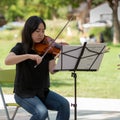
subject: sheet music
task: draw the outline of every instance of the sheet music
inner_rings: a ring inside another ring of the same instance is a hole
[[[77,68],[78,71],[95,71],[99,69],[104,53],[105,48],[106,44],[104,43],[98,43],[96,44],[87,44],[84,51],[83,56],[82,56]],[[74,68],[78,59],[83,46],[81,45],[73,46],[75,45],[64,45],[61,51],[61,53],[57,62],[57,64],[55,68],[55,70],[67,71],[71,71],[75,69]]]

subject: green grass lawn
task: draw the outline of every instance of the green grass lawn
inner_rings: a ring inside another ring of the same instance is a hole
[[[118,56],[120,53],[120,47],[118,46],[108,45],[109,48],[110,46],[110,51],[104,54],[104,56],[102,62],[98,71],[94,72],[88,72],[78,71],[76,72],[77,76],[77,96],[80,97],[85,97],[104,98],[120,98],[120,70],[117,69],[117,64],[119,64],[120,62],[120,60]],[[74,80],[72,76],[71,78],[71,72],[63,71],[65,72],[57,72],[56,74],[52,75],[51,76],[51,89],[55,91],[56,91],[62,95],[67,96],[74,96]],[[15,66],[7,66],[4,64],[4,60],[6,56],[10,50],[20,39],[21,38],[14,38],[14,37],[10,39],[12,40],[6,40],[6,38],[4,38],[0,39],[0,67],[3,69],[8,69],[15,68]],[[68,43],[73,44],[79,44],[79,35],[77,31],[78,30],[74,30],[74,33],[76,33],[72,36],[67,36],[63,37]],[[11,92],[13,88],[11,88],[7,86],[7,87],[3,88],[6,93]],[[5,34],[7,34],[10,32],[13,37],[15,33],[20,33],[16,30],[12,30]],[[0,35],[5,35],[4,31],[3,33],[0,33]]]
[[[120,71],[118,69],[117,64],[120,63],[119,57],[118,56],[120,47],[114,47],[110,46],[110,51],[107,53],[105,53],[101,64],[99,70],[95,72],[88,72],[78,71],[76,72],[77,76],[77,96],[82,97],[87,97],[112,98],[120,98],[120,73],[119,75]],[[71,78],[71,72],[63,71],[65,72],[57,72],[56,74],[52,75],[51,76],[51,89],[65,96],[74,96],[74,80],[72,76]],[[4,58],[7,53],[5,51],[1,59]],[[10,66],[8,66],[2,65],[5,66],[5,69],[10,69]],[[6,93],[10,91],[10,89],[6,90],[5,89]],[[15,66],[11,66],[11,68],[13,67]],[[7,88],[9,88],[8,86]]]

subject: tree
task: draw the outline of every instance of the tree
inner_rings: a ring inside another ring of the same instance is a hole
[[[112,15],[113,22],[112,20],[113,24],[113,44],[119,44],[120,42],[120,24],[118,18],[118,6],[119,0],[106,0],[108,3],[113,12]],[[90,5],[90,8],[94,7],[100,4],[106,2],[103,0],[87,0],[85,1],[89,4],[87,5]]]
[[[109,5],[113,12],[112,16],[113,15],[112,19],[113,17],[113,44],[117,44],[120,43],[120,25],[118,19],[118,2],[120,1],[116,0],[107,0]]]

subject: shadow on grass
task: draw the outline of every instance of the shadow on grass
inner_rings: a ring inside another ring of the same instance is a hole
[[[70,80],[66,79],[68,80],[64,79],[60,80],[61,79],[57,79],[53,80],[52,78],[51,83],[51,87],[54,86],[54,87],[65,86],[73,86],[74,83],[75,82]]]

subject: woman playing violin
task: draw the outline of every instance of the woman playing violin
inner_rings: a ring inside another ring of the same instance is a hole
[[[48,116],[48,110],[53,110],[57,111],[57,115],[56,120],[69,120],[70,113],[69,102],[62,96],[50,90],[50,78],[49,73],[53,73],[53,72],[55,65],[54,55],[51,53],[47,53],[43,58],[42,55],[37,53],[34,47],[35,43],[43,43],[44,41],[46,25],[44,21],[40,17],[34,16],[30,16],[32,17],[29,17],[24,26],[22,33],[22,39],[21,43],[18,43],[13,47],[8,55],[5,60],[5,64],[8,65],[12,65],[16,64],[16,75],[14,85],[14,90],[15,96],[14,96],[17,103],[27,111],[33,115],[30,119],[31,120],[45,120]],[[33,66],[37,65],[37,67]]]

